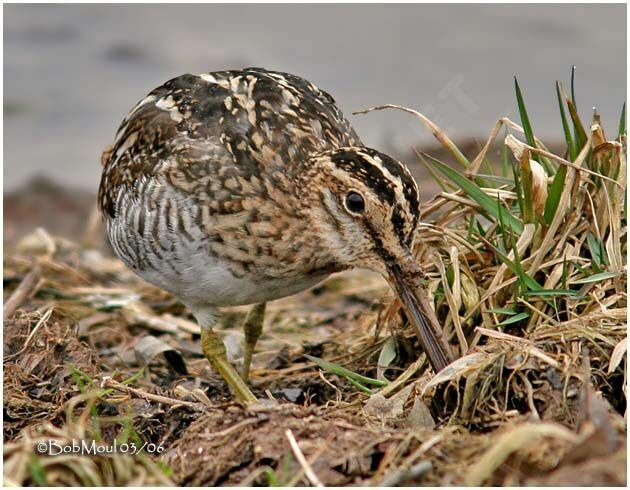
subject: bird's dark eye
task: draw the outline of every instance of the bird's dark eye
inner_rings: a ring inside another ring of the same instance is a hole
[[[355,213],[362,213],[365,207],[365,203],[363,197],[359,194],[355,192],[349,192],[346,197],[346,206],[349,211]]]

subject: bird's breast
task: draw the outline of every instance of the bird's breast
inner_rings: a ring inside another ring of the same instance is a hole
[[[269,201],[252,206],[230,214],[217,214],[209,205],[203,205],[162,182],[150,180],[137,186],[135,193],[121,193],[117,199],[116,218],[107,219],[107,229],[110,241],[116,253],[134,272],[147,281],[173,294],[188,304],[204,304],[214,306],[228,306],[249,304],[281,298],[308,288],[325,278],[335,270],[313,264],[313,242],[303,230],[304,225],[291,211],[278,208],[269,209]]]

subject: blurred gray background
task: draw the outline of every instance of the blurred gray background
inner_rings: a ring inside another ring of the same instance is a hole
[[[350,112],[381,103],[399,103],[423,111],[456,139],[475,137],[483,142],[499,116],[517,117],[512,76],[518,74],[535,132],[540,137],[557,141],[562,138],[553,81],[569,81],[571,64],[577,65],[578,107],[585,117],[596,105],[606,125],[614,133],[626,92],[626,5],[207,5],[4,5],[4,189],[13,190],[41,173],[56,182],[95,191],[100,177],[100,154],[128,110],[151,89],[170,78],[186,72],[196,73],[253,65],[300,74],[332,94],[367,144],[397,154],[408,154],[412,145],[431,142],[432,137],[414,117],[391,110],[352,117]]]

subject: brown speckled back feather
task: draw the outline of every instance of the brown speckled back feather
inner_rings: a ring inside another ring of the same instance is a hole
[[[171,175],[170,181],[190,191],[195,179],[212,174],[221,179],[261,177],[261,166],[270,166],[280,172],[295,172],[312,153],[347,146],[362,146],[358,137],[335,104],[333,98],[307,81],[294,75],[255,68],[239,71],[224,71],[201,75],[182,75],[155,89],[134,107],[120,127],[105,167],[99,193],[100,208],[112,218],[116,212],[116,199],[122,187],[129,193],[139,178],[149,178],[165,171],[167,161],[177,159],[179,176]]]

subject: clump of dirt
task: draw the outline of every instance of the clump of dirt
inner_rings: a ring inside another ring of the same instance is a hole
[[[36,312],[20,315],[4,322],[4,379],[3,390],[5,418],[4,423],[5,439],[12,439],[24,428],[32,424],[35,419],[54,420],[66,402],[79,392],[76,382],[76,373],[80,372],[90,376],[96,376],[100,371],[95,352],[87,345],[77,338],[77,326],[58,318],[49,310],[42,315]]]
[[[346,416],[314,407],[302,407],[291,404],[271,403],[267,405],[258,405],[246,410],[240,407],[230,406],[221,411],[212,411],[199,418],[188,428],[166,456],[165,460],[178,476],[177,483],[181,485],[204,486],[229,485],[265,485],[269,483],[269,474],[275,474],[277,478],[297,478],[294,485],[304,477],[291,449],[288,432],[299,442],[300,450],[306,459],[312,461],[312,469],[324,485],[338,485],[359,484],[370,477],[382,458],[382,430],[365,427],[360,417]]]

